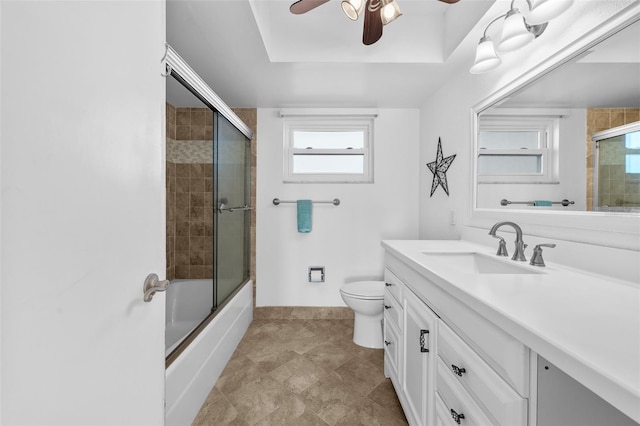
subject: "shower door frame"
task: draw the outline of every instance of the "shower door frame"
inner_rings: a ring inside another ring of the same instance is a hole
[[[166,53],[162,60],[166,70],[165,77],[174,77],[214,112],[218,113],[226,119],[250,141],[254,136],[253,132],[249,127],[207,84],[167,42],[166,45]],[[215,289],[211,315],[209,315],[185,337],[181,343],[166,357],[165,368],[169,367],[200,333],[215,318],[216,313],[220,312],[251,279],[250,275],[245,281],[236,287],[222,303],[218,305],[215,296]],[[216,249],[214,246],[214,257]],[[214,276],[214,286],[216,285]]]

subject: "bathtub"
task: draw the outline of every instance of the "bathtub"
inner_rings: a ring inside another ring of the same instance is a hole
[[[242,285],[226,304],[216,312],[215,316],[207,325],[166,369],[166,411],[166,426],[191,424],[249,326],[253,318],[253,305],[252,282],[248,282]],[[210,311],[213,294],[212,280],[173,280],[166,291],[166,353],[169,354],[191,330],[200,324]],[[196,290],[204,291],[204,295]]]
[[[182,340],[210,314],[213,301],[213,279],[178,279],[171,281],[166,293],[165,340],[165,356],[168,356]]]

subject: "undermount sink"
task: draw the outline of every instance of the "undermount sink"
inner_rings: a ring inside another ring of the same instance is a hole
[[[464,273],[477,274],[537,274],[542,272],[530,268],[510,260],[509,258],[492,256],[475,252],[420,252],[431,262],[429,266],[434,266],[439,265],[448,267]]]

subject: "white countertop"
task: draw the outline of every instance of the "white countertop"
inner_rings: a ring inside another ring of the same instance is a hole
[[[531,266],[524,262],[517,262],[523,266],[543,273],[518,275],[494,274],[471,274],[429,261],[422,252],[475,252],[495,255],[495,249],[465,241],[445,240],[389,240],[381,242],[384,248],[399,259],[516,338],[636,421],[640,423],[640,284],[611,278],[574,269],[549,262],[543,268]],[[419,297],[421,290],[406,283]],[[514,262],[507,258],[497,258],[506,262]]]

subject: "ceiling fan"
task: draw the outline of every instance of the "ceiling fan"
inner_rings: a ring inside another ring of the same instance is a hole
[[[346,15],[352,20],[356,20],[364,8],[363,44],[368,45],[374,44],[381,38],[383,30],[383,26],[393,21],[402,14],[396,0],[342,0],[342,8]],[[292,14],[303,14],[329,1],[330,0],[297,0],[289,7]],[[438,0],[445,3],[452,4],[460,0]]]

